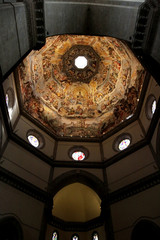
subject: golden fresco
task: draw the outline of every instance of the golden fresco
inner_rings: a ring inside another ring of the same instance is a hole
[[[100,137],[117,126],[135,112],[141,92],[145,74],[144,69],[135,57],[126,44],[116,39],[109,37],[101,37],[69,35],[62,35],[47,38],[45,46],[38,51],[32,51],[18,67],[18,71],[23,109],[34,118],[38,120],[57,136],[75,137]],[[85,56],[88,62],[87,66],[83,69],[78,69],[75,65],[74,61],[77,56]]]

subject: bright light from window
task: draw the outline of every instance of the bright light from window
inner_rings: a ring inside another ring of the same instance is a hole
[[[87,65],[88,61],[87,61],[86,57],[82,56],[78,56],[75,60],[75,66],[79,69],[84,69]]]
[[[156,100],[154,100],[152,104],[152,114],[154,114],[156,109]]]
[[[57,234],[55,231],[52,236],[52,240],[57,240],[58,239]]]
[[[127,120],[131,118],[133,115],[132,113],[131,115],[130,115],[126,118]]]
[[[130,144],[130,139],[124,139],[119,143],[119,147],[118,145],[119,150],[121,150],[121,151],[127,148]]]
[[[29,135],[28,137],[28,141],[29,141],[31,145],[37,148],[39,146],[39,142],[37,138],[33,135]]]
[[[8,108],[8,111],[10,119],[11,121],[12,117],[13,109],[12,108]]]
[[[9,96],[7,92],[6,94],[6,102],[7,108],[9,105]]]
[[[72,156],[73,160],[80,161],[81,161],[85,159],[85,154],[84,153],[80,151],[77,151],[73,153]]]
[[[98,234],[96,232],[93,236],[93,240],[98,240]]]
[[[6,96],[6,104],[7,106],[10,119],[12,119],[13,107],[8,106],[10,105],[10,102],[12,98],[10,100],[10,96],[7,92],[5,98]]]
[[[74,240],[78,240],[78,236],[73,236],[72,240],[73,239]]]

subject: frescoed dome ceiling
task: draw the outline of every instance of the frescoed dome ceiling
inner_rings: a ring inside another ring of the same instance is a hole
[[[117,126],[131,115],[135,113],[141,93],[145,72],[143,68],[125,43],[110,37],[103,37],[62,35],[47,38],[45,46],[38,51],[32,51],[18,68],[18,72],[23,109],[29,114],[48,128],[55,136],[99,138]],[[85,67],[81,68],[76,67],[75,60],[80,56],[85,58],[87,63]]]

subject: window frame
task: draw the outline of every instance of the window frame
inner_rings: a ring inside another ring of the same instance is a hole
[[[128,133],[123,133],[118,136],[116,138],[113,143],[113,146],[112,147],[114,151],[119,152],[125,151],[125,150],[129,148],[132,142],[132,136]],[[130,141],[130,143],[127,148],[126,148],[122,150],[119,149],[119,145],[123,139],[124,141],[125,139],[129,139]]]
[[[44,148],[45,144],[45,141],[43,135],[41,133],[34,129],[29,129],[31,130],[28,130],[26,135],[27,141],[30,145],[37,149],[41,149]],[[39,142],[39,145],[36,147],[32,145],[29,141],[28,136],[31,135],[32,135],[36,137]]]

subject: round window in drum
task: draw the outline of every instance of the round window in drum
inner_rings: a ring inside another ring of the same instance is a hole
[[[73,160],[78,161],[82,161],[88,158],[89,153],[87,149],[85,147],[81,146],[75,146],[69,149],[69,157]]]
[[[85,155],[84,152],[80,151],[76,151],[72,153],[72,159],[77,161],[81,161],[85,159]]]
[[[43,134],[41,134],[37,131],[33,129],[31,131],[30,129],[27,133],[27,139],[28,141],[33,147],[38,148],[43,148],[45,143],[44,139],[42,135]]]
[[[10,87],[9,87],[6,92],[5,97],[5,99],[9,115],[10,119],[12,116],[13,109],[15,102],[14,92],[13,89]]]
[[[126,133],[119,135],[115,140],[113,144],[113,149],[116,151],[122,151],[126,149],[130,146],[131,142],[131,135],[127,133]]]
[[[151,120],[156,110],[157,101],[156,100],[155,96],[151,94],[151,95],[148,96],[145,107],[145,111],[147,119]]]

